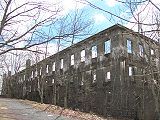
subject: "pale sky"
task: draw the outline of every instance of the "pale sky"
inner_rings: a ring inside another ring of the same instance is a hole
[[[139,15],[139,19],[141,23],[146,24],[150,24],[156,23],[156,19],[155,15],[157,15],[159,18],[160,21],[160,11],[156,8],[150,3],[148,5],[147,1],[145,4],[138,6],[134,13],[135,17],[136,18],[132,17],[131,16],[130,21],[134,22],[136,21],[135,18],[137,19]],[[142,27],[142,32],[146,31],[155,30],[157,29],[156,24],[154,25],[156,26],[151,25],[153,26],[144,25],[140,26]],[[132,23],[128,23],[126,24],[125,25],[125,26],[138,32],[138,25],[136,25]],[[158,36],[154,36],[158,34],[153,34],[150,32],[146,33],[145,34],[145,35],[153,39],[158,39]],[[153,3],[160,8],[160,1],[158,0],[152,0]]]
[[[95,9],[87,5],[80,2],[79,1],[81,0],[31,0],[34,1],[43,1],[47,5],[49,9],[53,10],[53,6],[54,4],[58,4],[58,5],[62,10],[60,15],[62,16],[66,15],[66,14],[74,11],[76,9],[74,8],[79,8],[80,10],[84,9],[84,10],[87,14],[86,18],[88,19],[92,19],[94,21],[93,34],[98,32],[111,26],[118,23],[121,24],[125,25],[125,26],[135,30],[136,32],[137,30],[137,25],[124,22],[123,20],[123,22],[119,19],[108,14],[107,13],[97,9]],[[117,0],[88,0],[92,3],[101,8],[114,14],[123,18],[125,18],[128,20],[135,21],[133,17],[129,16],[129,9],[125,7],[125,5],[116,1]],[[158,11],[153,5],[148,5],[144,10],[145,5],[141,5],[140,7],[139,5],[135,11],[135,12],[139,11],[143,9],[143,13],[139,15],[143,18],[141,19],[146,19],[142,21],[146,23],[151,22],[151,13]],[[24,22],[23,26],[22,24],[12,27],[16,29],[18,28],[21,33],[22,31],[26,29],[27,25],[31,25],[31,21],[27,21],[29,22]],[[48,48],[48,52],[50,52],[50,55],[54,54],[56,51],[57,50],[56,43],[50,43]],[[32,1],[30,0],[14,0],[16,1],[14,5],[13,3],[13,8],[21,4],[26,1]],[[151,0],[158,6],[160,6],[160,1],[158,0]],[[49,13],[43,13],[42,12],[41,19],[47,16],[49,16]],[[23,47],[23,42],[20,43],[15,46],[21,47],[22,45]],[[45,47],[43,45],[38,48],[41,49],[43,52]],[[145,30],[151,29],[149,27],[143,26]],[[0,18],[1,20],[1,16],[0,14]],[[35,48],[36,47],[32,48],[35,49]],[[40,57],[43,58],[43,56]]]

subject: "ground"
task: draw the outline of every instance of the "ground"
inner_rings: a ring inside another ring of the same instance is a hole
[[[71,120],[73,119],[61,116],[51,113],[44,111],[39,110],[34,108],[34,107],[19,100],[13,99],[0,98],[0,120]]]
[[[53,105],[47,104],[41,104],[33,101],[25,100],[21,100],[5,98],[0,98],[0,120],[130,120],[128,119],[122,119],[106,118],[100,117],[92,113],[84,113],[77,110],[75,111],[68,109],[67,109]]]

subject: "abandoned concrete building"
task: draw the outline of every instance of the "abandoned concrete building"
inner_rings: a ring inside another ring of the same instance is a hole
[[[159,61],[160,55],[159,43],[143,35],[137,33],[121,25],[117,24],[92,36],[59,52],[31,66],[31,61],[27,60],[25,69],[13,75],[3,75],[3,87],[2,94],[9,97],[33,100],[46,103],[49,103],[73,109],[78,109],[82,111],[89,112],[91,111],[104,116],[109,116],[133,118],[137,118],[147,120],[154,120],[156,116],[155,107],[156,109],[155,98],[152,87],[159,84],[160,78],[159,70],[160,60]]]

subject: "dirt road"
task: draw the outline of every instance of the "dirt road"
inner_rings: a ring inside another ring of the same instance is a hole
[[[54,113],[48,113],[44,111],[40,111],[35,109],[31,106],[23,103],[18,100],[5,98],[0,98],[0,120],[72,120],[66,117],[61,116],[53,114]]]

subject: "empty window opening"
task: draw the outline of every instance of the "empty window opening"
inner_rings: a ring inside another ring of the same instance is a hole
[[[40,71],[39,74],[42,75],[42,67],[40,67]]]
[[[81,73],[81,78],[80,85],[83,86],[84,84],[84,73]]]
[[[32,70],[31,77],[32,79],[34,76],[34,72]]]
[[[49,71],[49,65],[47,65],[46,68],[46,73],[50,72]]]
[[[128,53],[132,53],[132,44],[131,40],[127,40],[127,51]]]
[[[96,73],[94,73],[93,76],[93,83],[97,82],[96,81]]]
[[[144,51],[143,47],[140,43],[139,46],[139,53],[141,57],[143,57]]]
[[[150,51],[151,55],[154,55],[154,50],[152,48]]]
[[[105,54],[111,53],[111,40],[109,40],[105,42],[105,47],[104,45],[105,49]]]
[[[52,69],[52,71],[55,71],[55,62],[53,62]]]
[[[107,79],[110,80],[110,72],[107,72]]]
[[[92,58],[96,58],[97,56],[97,46],[93,46],[92,49]]]
[[[71,55],[71,65],[74,65],[74,55],[75,54]]]
[[[129,76],[132,76],[133,74],[133,69],[130,65],[129,70]]]
[[[143,75],[144,69],[142,68],[140,68],[140,74]]]
[[[96,74],[93,74],[93,83],[97,82],[96,81]]]
[[[25,82],[25,80],[26,76],[24,74],[23,78]]]
[[[81,53],[81,62],[85,61],[85,50],[82,50]]]
[[[83,86],[84,85],[84,81],[82,79],[80,84]]]
[[[124,61],[120,62],[120,66],[123,70],[125,67],[125,59]]]
[[[110,80],[111,76],[110,71],[108,71],[105,76],[105,82],[111,81]]]
[[[63,67],[63,59],[60,60],[61,62],[60,68],[63,69],[64,65]]]
[[[37,78],[37,69],[36,67],[35,75]]]
[[[55,83],[55,79],[53,77],[52,82],[53,83]]]

